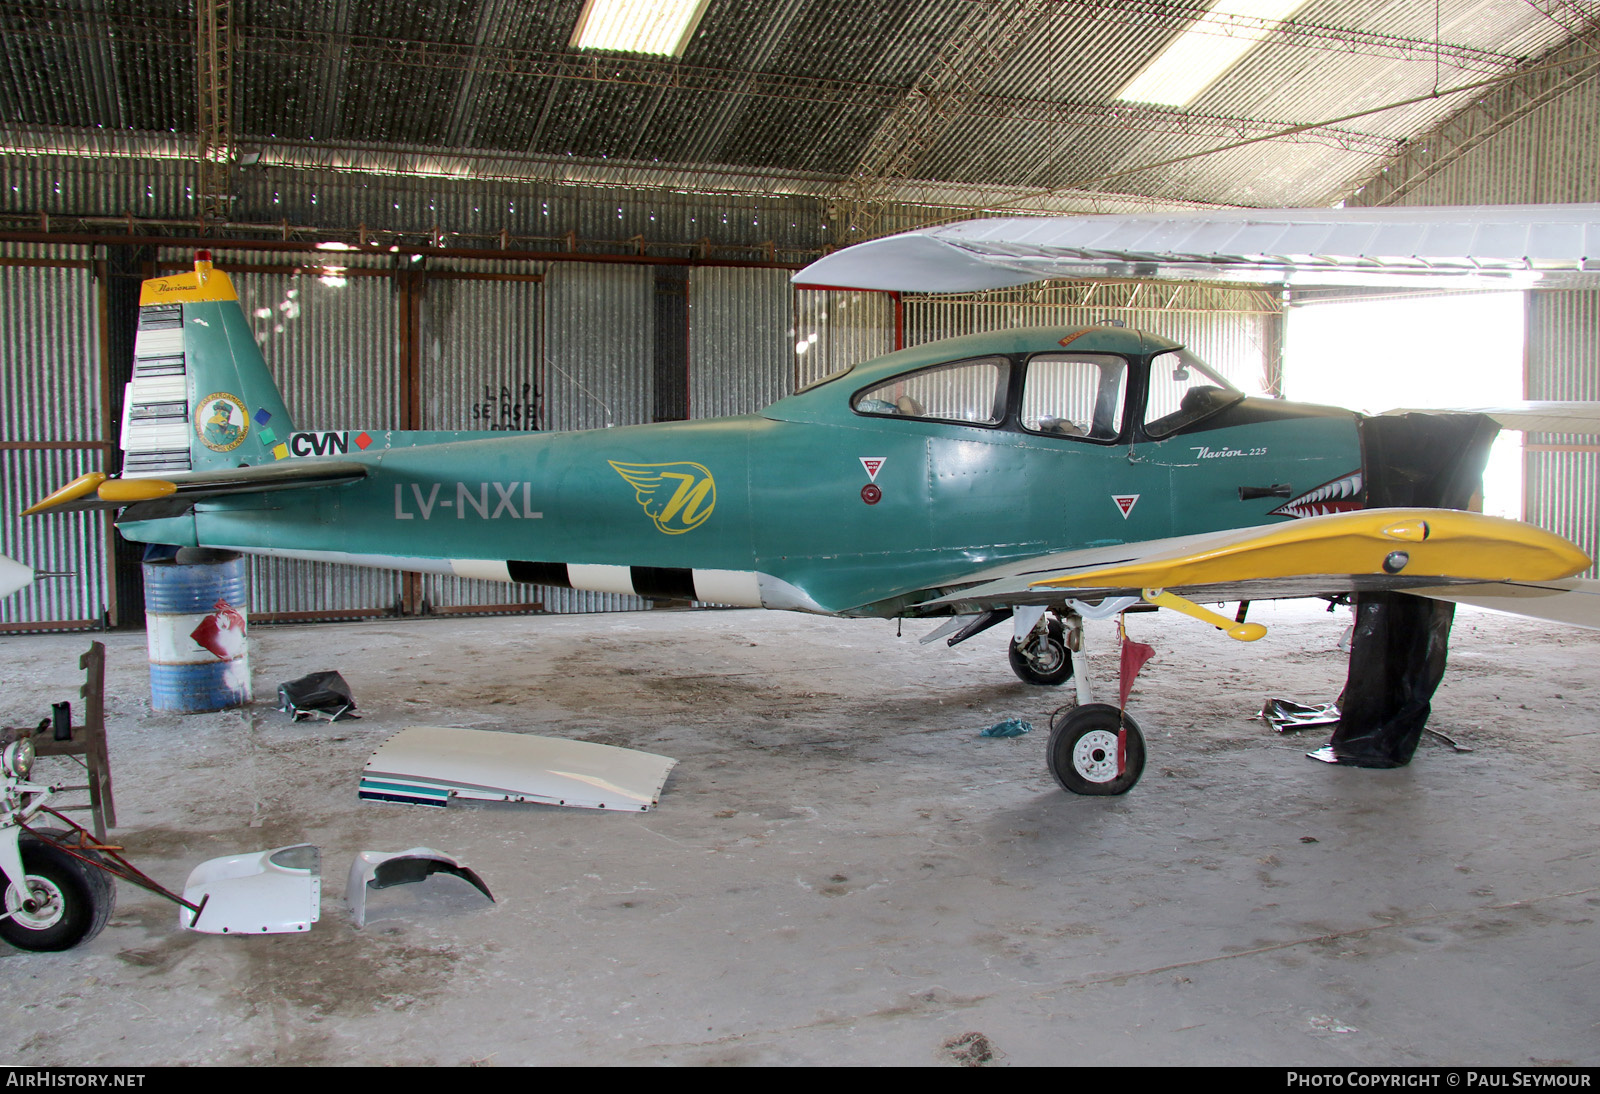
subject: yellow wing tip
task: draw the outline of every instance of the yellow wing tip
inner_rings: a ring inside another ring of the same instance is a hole
[[[149,478],[107,480],[99,487],[98,494],[101,500],[122,504],[129,504],[172,496],[177,490],[176,484],[169,481]]]
[[[149,478],[111,478],[99,471],[84,474],[23,511],[19,515],[30,516],[65,506],[93,495],[101,501],[120,506],[172,496],[177,492],[177,485],[171,481]]]
[[[97,491],[103,482],[107,482],[107,474],[98,471],[85,473],[33,505],[21,511],[20,516],[29,516],[38,514],[79,499]]]
[[[1582,572],[1591,564],[1587,555],[1563,537],[1526,523],[1455,510],[1379,509],[1322,516],[1218,534],[1220,538],[1198,549],[1035,582],[1032,587],[1067,588],[1098,585],[1189,586],[1321,574],[1397,575],[1402,573],[1476,580],[1552,580]]]

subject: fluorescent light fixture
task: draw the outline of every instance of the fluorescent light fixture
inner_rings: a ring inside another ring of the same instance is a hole
[[[1262,24],[1279,22],[1294,14],[1307,0],[1219,0],[1210,11],[1188,27],[1115,97],[1119,100],[1177,107],[1187,106],[1274,28]]]
[[[586,0],[571,39],[574,48],[660,55],[672,57],[681,56],[710,0]]]

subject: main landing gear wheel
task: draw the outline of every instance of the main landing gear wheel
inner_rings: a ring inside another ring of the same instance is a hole
[[[115,905],[115,892],[110,874],[73,857],[67,852],[24,833],[20,840],[20,853],[26,878],[27,892],[9,883],[4,894],[4,911],[10,914],[0,921],[0,938],[21,950],[37,952],[64,951],[92,939],[104,928]],[[57,830],[41,830],[43,834],[58,840],[68,839],[68,833]],[[83,851],[86,857],[99,859],[93,851]]]
[[[1091,704],[1071,709],[1052,729],[1047,752],[1047,764],[1052,775],[1065,790],[1084,795],[1115,795],[1127,793],[1141,777],[1145,761],[1145,746],[1142,734],[1132,717],[1108,704]],[[1118,756],[1119,728],[1125,729],[1124,755],[1120,766]]]
[[[1014,673],[1026,683],[1048,686],[1059,686],[1072,676],[1073,668],[1071,657],[1064,640],[1064,629],[1060,620],[1050,619],[1044,632],[1036,629],[1020,640],[1013,639],[1009,647],[1009,660]]]

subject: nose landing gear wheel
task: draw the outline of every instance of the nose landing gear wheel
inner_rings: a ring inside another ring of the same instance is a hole
[[[1047,764],[1052,775],[1065,790],[1084,795],[1114,795],[1127,793],[1140,779],[1145,761],[1145,747],[1142,734],[1134,720],[1116,707],[1105,704],[1091,704],[1071,709],[1052,730],[1047,749]],[[1118,754],[1119,729],[1125,730],[1125,745],[1120,765]]]
[[[20,949],[35,952],[64,951],[91,939],[103,929],[114,907],[115,894],[110,875],[84,863],[56,847],[24,834],[19,842],[27,891],[8,884],[3,895],[4,911],[10,914],[0,922],[0,938]],[[56,830],[43,830],[51,838],[64,839],[69,833]],[[98,858],[92,850],[83,853]]]

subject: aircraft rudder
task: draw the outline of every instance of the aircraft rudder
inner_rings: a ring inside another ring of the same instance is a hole
[[[193,271],[145,281],[142,286],[133,376],[125,395],[123,435],[124,477],[145,477],[269,462],[288,456],[286,441],[294,428],[250,328],[233,285],[225,272],[213,268],[207,251],[198,254]]]

